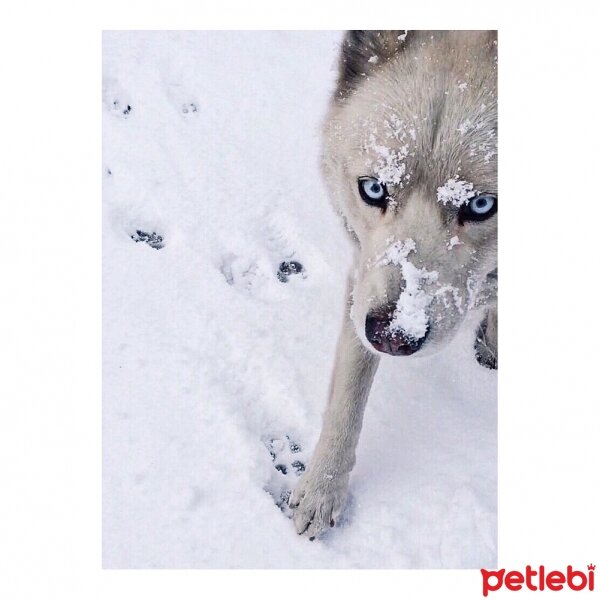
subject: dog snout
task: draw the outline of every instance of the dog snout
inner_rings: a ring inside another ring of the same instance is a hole
[[[367,314],[365,325],[366,338],[376,350],[395,356],[407,356],[413,354],[419,350],[423,344],[427,334],[418,339],[406,334],[401,330],[390,329],[390,327],[394,312],[396,306],[389,306]]]

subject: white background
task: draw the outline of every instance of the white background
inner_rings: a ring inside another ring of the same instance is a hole
[[[2,489],[0,515],[0,587],[7,598],[190,598],[229,590],[247,596],[323,597],[341,593],[403,595],[410,597],[481,597],[481,578],[477,571],[373,571],[311,572],[306,579],[301,572],[125,572],[100,570],[100,397],[100,58],[102,29],[305,28],[496,28],[500,30],[500,166],[502,195],[507,206],[501,217],[501,365],[499,393],[499,567],[522,568],[528,563],[558,568],[596,563],[600,554],[598,440],[596,375],[598,322],[596,289],[598,208],[596,203],[597,139],[598,10],[582,3],[436,3],[400,6],[395,3],[328,2],[315,9],[280,3],[219,3],[218,7],[172,1],[167,3],[32,4],[5,8],[2,43],[2,210],[1,411]]]

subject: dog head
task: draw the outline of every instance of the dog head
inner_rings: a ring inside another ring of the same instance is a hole
[[[358,257],[352,300],[351,314],[358,336],[369,349],[395,355],[425,354],[446,344],[453,336],[468,310],[494,295],[497,264],[497,111],[496,34],[489,31],[349,31],[343,43],[338,84],[324,128],[323,168],[330,195],[357,244]]]

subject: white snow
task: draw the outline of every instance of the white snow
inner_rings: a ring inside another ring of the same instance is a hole
[[[470,144],[470,156],[474,156],[483,154],[483,161],[488,164],[492,157],[496,154],[494,141],[495,133],[492,129],[487,132],[487,139],[480,139]]]
[[[434,284],[438,279],[438,273],[417,267],[407,259],[410,253],[416,252],[416,243],[410,238],[403,241],[398,241],[390,245],[380,262],[384,265],[393,265],[400,268],[404,282],[404,287],[396,303],[396,307],[392,316],[388,329],[392,333],[402,331],[407,337],[417,340],[423,337],[427,331],[428,321],[427,309],[433,299],[433,295],[422,288],[423,284]]]
[[[453,236],[449,241],[447,245],[448,250],[450,250],[456,246],[462,244],[462,243],[458,237],[459,236]]]
[[[406,171],[406,166],[404,159],[409,155],[409,146],[406,144],[397,148],[391,148],[387,145],[378,143],[373,133],[371,132],[366,148],[374,152],[377,158],[371,165],[372,170],[379,180],[386,184],[396,185],[402,189],[404,183],[410,179],[410,175]]]
[[[461,135],[465,135],[466,133],[474,128],[474,126],[470,119],[467,119],[461,123],[457,129],[461,134]]]
[[[454,177],[447,180],[443,186],[437,188],[437,201],[445,205],[450,203],[457,207],[459,207],[469,201],[469,199],[476,195],[478,193],[473,190],[473,184]]]
[[[428,359],[383,358],[368,404],[345,518],[322,539],[312,543],[300,537],[274,501],[297,477],[276,471],[269,450],[271,439],[279,459],[290,465],[296,455],[308,463],[319,433],[343,306],[346,276],[351,264],[348,237],[328,202],[318,169],[319,130],[334,83],[339,32],[109,32],[104,36],[103,149],[104,398],[103,407],[103,562],[108,568],[331,568],[358,567],[391,568],[490,567],[496,563],[496,374],[476,365],[472,348],[474,329],[464,331],[445,352]],[[282,284],[275,275],[282,260],[299,260],[305,271]],[[164,237],[160,250],[130,239],[137,229]],[[302,446],[299,454],[287,452],[287,437]]]

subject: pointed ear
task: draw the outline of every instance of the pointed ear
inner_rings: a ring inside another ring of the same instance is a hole
[[[362,77],[366,76],[395,55],[403,46],[408,32],[404,30],[352,30],[347,32],[343,40],[339,70],[338,89],[342,93],[354,87]]]

